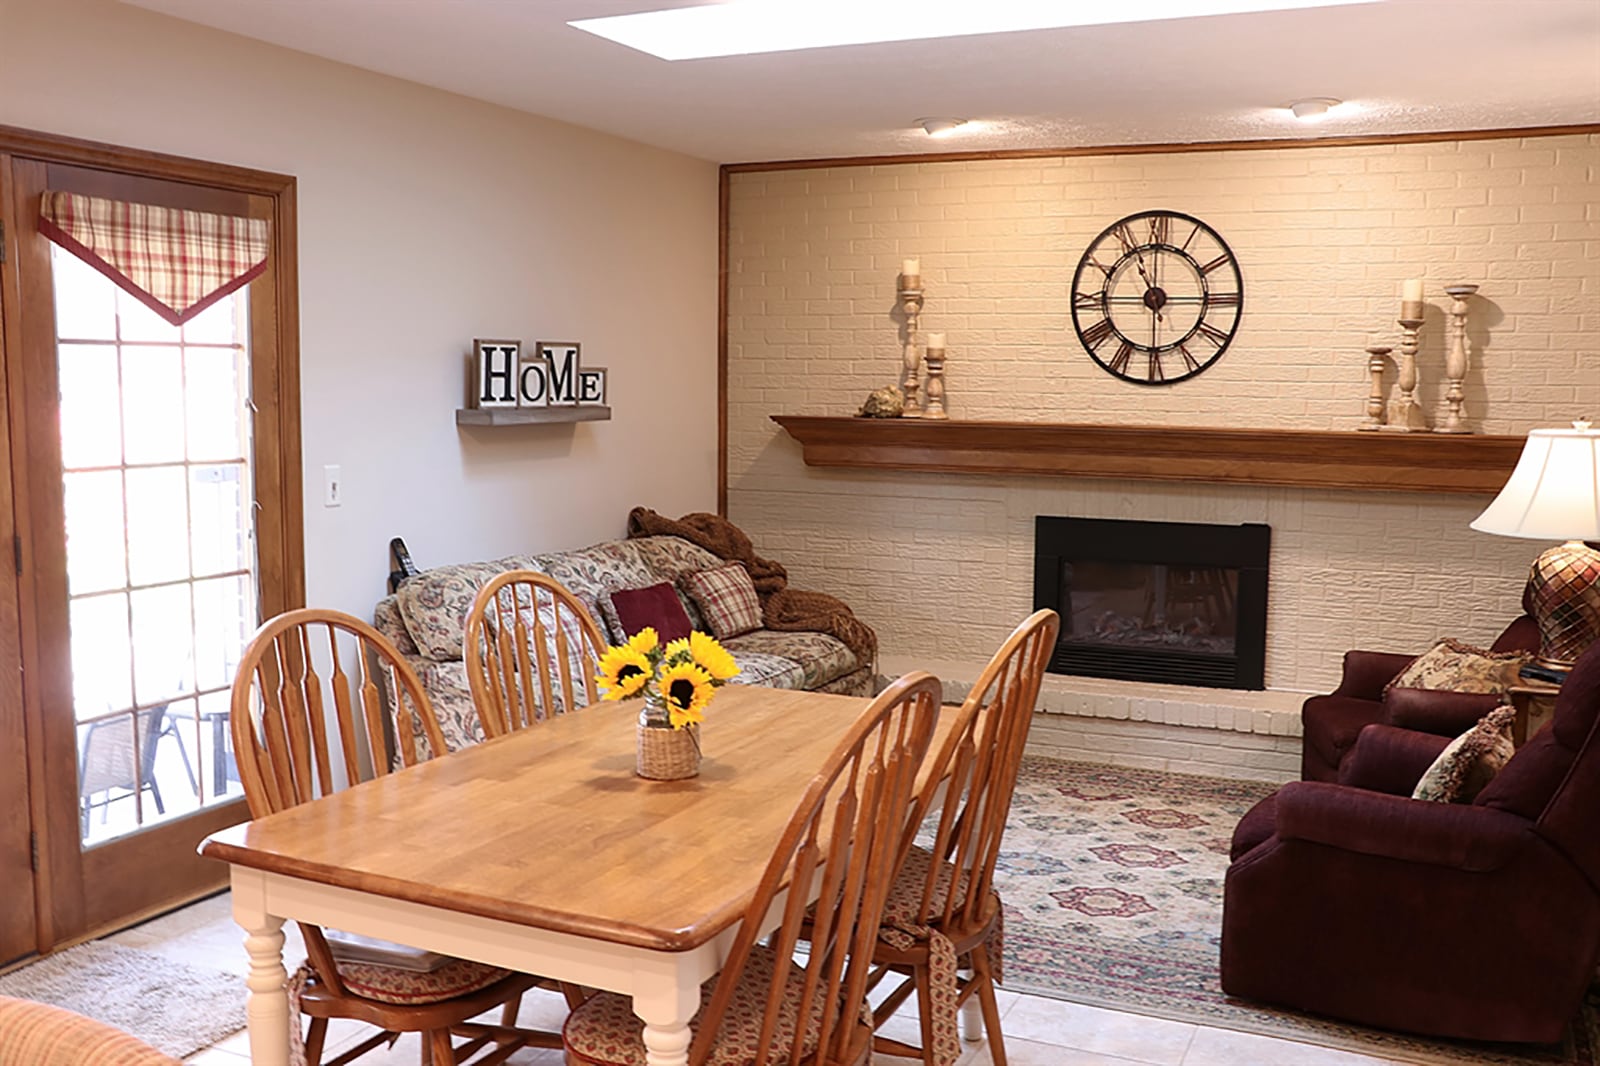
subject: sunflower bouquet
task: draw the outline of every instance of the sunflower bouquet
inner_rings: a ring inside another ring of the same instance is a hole
[[[656,728],[683,729],[704,720],[704,709],[719,688],[741,671],[729,652],[710,636],[697,631],[662,645],[655,630],[647,626],[621,645],[609,647],[598,660],[596,680],[603,690],[602,699],[616,701],[643,695],[647,703],[640,724]]]

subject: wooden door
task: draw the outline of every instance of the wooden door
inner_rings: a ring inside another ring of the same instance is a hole
[[[37,896],[34,872],[33,827],[28,752],[19,643],[17,566],[0,565],[0,887],[0,965],[37,950],[35,915]],[[5,378],[0,374],[0,545],[16,543]],[[0,243],[0,291],[15,291],[15,242],[8,233]],[[0,299],[0,361],[14,346],[14,333],[4,313],[5,299]],[[0,201],[9,195],[8,171],[0,157]]]
[[[38,232],[38,203],[46,189],[208,212],[285,219],[280,198],[222,184],[154,176],[180,164],[137,156],[132,167],[111,167],[105,153],[72,154],[68,160],[13,155],[9,168],[8,230],[14,234],[16,287],[6,368],[13,445],[10,467],[20,518],[20,609],[28,718],[38,724],[26,744],[34,793],[32,833],[39,846],[36,940],[39,948],[127,923],[224,886],[226,869],[196,855],[205,834],[247,818],[228,740],[227,699],[234,665],[259,619],[304,601],[300,558],[297,396],[283,385],[294,378],[292,331],[292,234],[275,240],[268,274],[179,327],[169,325],[106,277]]]

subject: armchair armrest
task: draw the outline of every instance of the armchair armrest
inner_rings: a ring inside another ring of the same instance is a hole
[[[1480,719],[1505,701],[1504,695],[1492,693],[1472,693],[1395,687],[1383,697],[1382,724],[1451,737],[1457,736],[1469,729]]]
[[[1340,767],[1339,784],[1361,789],[1400,796],[1409,796],[1422,775],[1451,741],[1445,737],[1431,733],[1373,723],[1362,729],[1353,748]]]
[[[1416,656],[1407,654],[1357,650],[1345,652],[1341,682],[1333,695],[1378,701],[1382,698],[1383,688],[1401,672]]]
[[[1276,834],[1280,840],[1299,840],[1384,858],[1482,872],[1501,868],[1528,841],[1531,823],[1521,817],[1487,807],[1419,801],[1322,782],[1292,782],[1278,790],[1276,804]]]

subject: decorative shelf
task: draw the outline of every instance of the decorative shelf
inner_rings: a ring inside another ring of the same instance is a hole
[[[1494,494],[1504,485],[1520,454],[1525,439],[1519,436],[1451,435],[1427,433],[1241,429],[970,421],[773,415],[774,420],[802,445],[806,465],[955,473],[1045,475],[1463,494]]]
[[[601,421],[611,420],[611,407],[604,405],[591,404],[587,405],[554,405],[546,407],[497,407],[456,409],[456,425],[493,426]]]

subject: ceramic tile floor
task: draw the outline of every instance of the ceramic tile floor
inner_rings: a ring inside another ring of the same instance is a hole
[[[1011,1066],[1395,1066],[1393,1060],[1248,1034],[1001,991],[1000,1006],[1007,1053]],[[195,964],[243,974],[246,968],[238,929],[232,922],[224,893],[110,937],[113,942],[157,952]],[[519,1023],[536,1028],[558,1029],[565,1012],[565,1001],[553,993],[534,993],[525,999]],[[189,1066],[243,1066],[249,1062],[246,1035],[241,1031],[188,1058]],[[364,1066],[416,1066],[420,1058],[416,1037],[405,1037],[391,1049],[372,1052],[358,1060]],[[361,1040],[371,1030],[352,1023],[333,1022],[326,1051],[332,1054]],[[527,1049],[510,1058],[511,1066],[560,1066],[560,1051]],[[919,1029],[909,1007],[889,1023],[888,1035],[915,1039]],[[986,1043],[966,1044],[958,1066],[982,1066],[991,1062]],[[296,961],[303,956],[292,927],[285,958]],[[875,1056],[875,1066],[907,1066],[912,1060]]]

